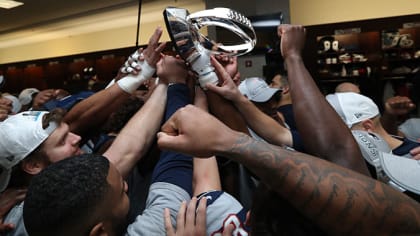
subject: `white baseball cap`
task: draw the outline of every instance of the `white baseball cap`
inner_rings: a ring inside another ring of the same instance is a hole
[[[19,95],[19,100],[23,106],[24,105],[30,104],[33,98],[33,94],[41,92],[38,89],[34,88],[27,88],[23,90],[22,90],[20,94]]]
[[[400,191],[404,191],[408,190],[416,194],[420,194],[420,183],[418,180],[420,177],[420,161],[408,157],[393,155],[391,149],[383,138],[377,134],[360,130],[353,130],[352,133],[355,139],[358,144],[364,159],[376,169],[376,173],[377,179],[388,184],[389,185]]]
[[[9,182],[12,168],[32,152],[47,139],[52,132],[57,128],[57,124],[55,122],[51,122],[47,128],[43,129],[43,116],[49,112],[41,111],[25,111],[11,116],[0,124],[0,192],[6,188]]]
[[[281,91],[280,89],[276,88],[272,88],[268,86],[264,79],[257,77],[252,77],[246,79],[242,81],[238,87],[238,88],[242,94],[246,96],[249,100],[256,102],[265,102],[269,100],[276,92]]]
[[[336,93],[327,95],[326,98],[330,104],[336,111],[349,128],[355,124],[365,120],[370,119],[379,115],[379,110],[376,104],[369,98],[360,94],[352,92],[344,92],[340,93]]]

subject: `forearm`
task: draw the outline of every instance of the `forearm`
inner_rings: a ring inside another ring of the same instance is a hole
[[[389,114],[386,112],[385,111],[381,117],[380,116],[380,121],[383,127],[389,134],[398,135],[398,130],[397,119],[395,115]]]
[[[213,157],[207,158],[193,158],[193,195],[196,196],[201,193],[212,190],[221,190],[221,184],[216,157]]]
[[[165,111],[167,92],[167,85],[163,84],[159,84],[153,92],[151,96],[143,106],[130,120],[121,131],[109,149],[103,154],[115,164],[123,177],[126,177],[132,168],[143,156],[147,151],[156,136],[156,134],[160,127],[163,117],[164,109]]]
[[[76,104],[65,116],[64,121],[69,124],[71,131],[80,135],[83,135],[87,133],[91,130],[94,130],[99,127],[105,122],[109,115],[125,102],[130,95],[122,90],[117,84],[115,84],[109,88],[98,92],[86,99]]]
[[[236,109],[232,103],[219,95],[211,91],[207,90],[206,94],[209,106],[210,112],[229,127],[234,130],[242,132],[248,134],[247,126],[245,121],[241,115]]]
[[[261,111],[250,101],[244,97],[239,98],[234,103],[236,107],[242,115],[249,127],[255,132],[262,138],[268,142],[279,146],[286,145],[291,147],[293,144],[292,137],[290,131],[286,128],[277,123],[274,119],[270,117]]]
[[[379,182],[347,169],[338,166],[326,161],[301,153],[288,151],[278,147],[256,141],[242,134],[236,133],[231,140],[235,140],[233,145],[226,142],[225,149],[219,150],[218,154],[228,157],[243,164],[256,174],[265,183],[287,200],[298,210],[307,217],[318,223],[326,232],[339,235],[346,234],[359,235],[378,234],[407,234],[420,232],[420,208],[419,204],[402,194]]]
[[[289,56],[286,60],[288,71],[289,81],[292,93],[293,107],[297,127],[299,132],[304,137],[303,141],[306,151],[313,155],[324,158],[335,163],[367,175],[369,174],[359,149],[349,130],[338,115],[328,103],[321,92],[319,90],[312,77],[307,70],[300,56]]]

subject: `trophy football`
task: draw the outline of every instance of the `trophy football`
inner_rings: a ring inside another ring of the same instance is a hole
[[[254,47],[256,43],[256,35],[249,19],[240,13],[227,8],[217,8],[200,11],[190,14],[187,9],[172,7],[167,7],[163,13],[167,30],[177,52],[183,59],[191,65],[192,70],[198,74],[200,86],[204,88],[207,83],[218,84],[218,79],[210,62],[210,55],[222,54],[232,56],[238,56],[243,55],[251,51]],[[220,27],[231,32],[236,36],[234,41],[227,43],[216,42],[205,35],[199,30],[211,26]]]

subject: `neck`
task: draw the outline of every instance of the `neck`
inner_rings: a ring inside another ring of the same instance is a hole
[[[398,139],[393,137],[383,130],[378,131],[380,132],[376,132],[381,136],[382,136],[392,150],[396,148],[402,144],[403,143],[402,141]]]

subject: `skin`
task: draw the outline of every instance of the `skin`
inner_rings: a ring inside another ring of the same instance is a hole
[[[384,106],[385,109],[381,117],[381,123],[384,128],[389,134],[398,135],[404,137],[403,133],[398,131],[398,116],[408,115],[416,106],[409,97],[403,96],[396,96],[389,98],[385,101]]]
[[[168,208],[165,208],[164,213],[164,217],[166,233],[167,236],[175,236],[179,235],[184,236],[206,236],[206,206],[207,198],[202,198],[197,208],[197,198],[193,197],[188,204],[184,201],[180,207],[177,215],[177,219],[176,230],[172,227],[170,212]]]
[[[25,198],[26,194],[26,189],[18,189],[12,188],[14,189],[8,189],[1,193],[0,196],[0,216],[2,216],[6,215],[9,210],[19,202],[20,202]],[[15,225],[5,222],[3,222],[3,217],[0,217],[0,234],[5,233],[9,231],[14,229]]]
[[[12,103],[9,99],[1,97],[0,98],[0,121],[4,121],[12,111]]]
[[[130,204],[129,199],[127,194],[128,188],[127,183],[123,179],[118,170],[113,164],[111,164],[108,172],[107,181],[110,186],[110,190],[107,195],[103,203],[104,206],[102,207],[103,211],[100,215],[106,216],[96,225],[100,227],[99,233],[104,231],[108,233],[108,235],[116,235],[124,232],[125,220],[128,213]],[[94,227],[92,231],[99,235],[101,235],[94,231],[98,227]]]
[[[342,92],[350,92],[359,93],[360,95],[360,90],[358,86],[352,83],[348,82],[342,82],[344,83],[340,83],[335,89],[336,94],[337,93]]]
[[[306,152],[366,175],[370,175],[358,146],[350,132],[335,111],[326,100],[324,96],[319,90],[315,82],[303,63],[303,59],[301,54],[305,43],[306,32],[304,27],[295,25],[280,25],[277,30],[278,35],[281,39],[280,49],[288,70],[288,79],[291,91],[291,95],[293,102],[293,110],[297,128],[302,137]],[[309,116],[311,121],[307,122]]]
[[[90,131],[100,127],[106,120],[109,115],[119,107],[131,96],[123,90],[116,84],[115,84],[107,89],[102,90],[87,98],[77,104],[68,112],[64,118],[64,121],[70,126],[70,130],[73,132],[83,136]],[[143,52],[144,58],[140,58],[146,60],[150,66],[155,67],[158,61],[160,60],[162,51],[165,47],[165,43],[158,44],[163,31],[161,27],[157,27],[150,39],[147,48],[143,50],[139,48],[139,53]],[[124,73],[120,73],[115,80],[121,78],[127,74]],[[138,69],[135,73],[134,74],[138,73]]]
[[[263,112],[249,100],[241,94],[239,90],[231,78],[230,75],[215,58],[211,58],[212,65],[215,67],[217,75],[222,82],[220,86],[210,85],[212,84],[207,85],[208,90],[213,92],[232,102],[242,116],[248,126],[260,136],[270,143],[278,145],[284,145],[293,146],[291,132]],[[228,122],[228,126],[231,127],[229,124]]]
[[[214,155],[219,155],[227,157],[242,164],[248,168],[274,191],[278,193],[304,215],[315,222],[328,233],[335,235],[349,234],[353,235],[384,234],[412,234],[420,232],[420,205],[403,194],[379,182],[350,170],[307,154],[289,151],[282,148],[254,140],[243,134],[232,130],[210,115],[191,105],[190,105],[177,111],[162,127],[162,132],[158,132],[158,143],[161,148],[190,154],[195,156],[206,157]],[[199,138],[206,133],[206,139]],[[206,126],[200,125],[205,122]]]

